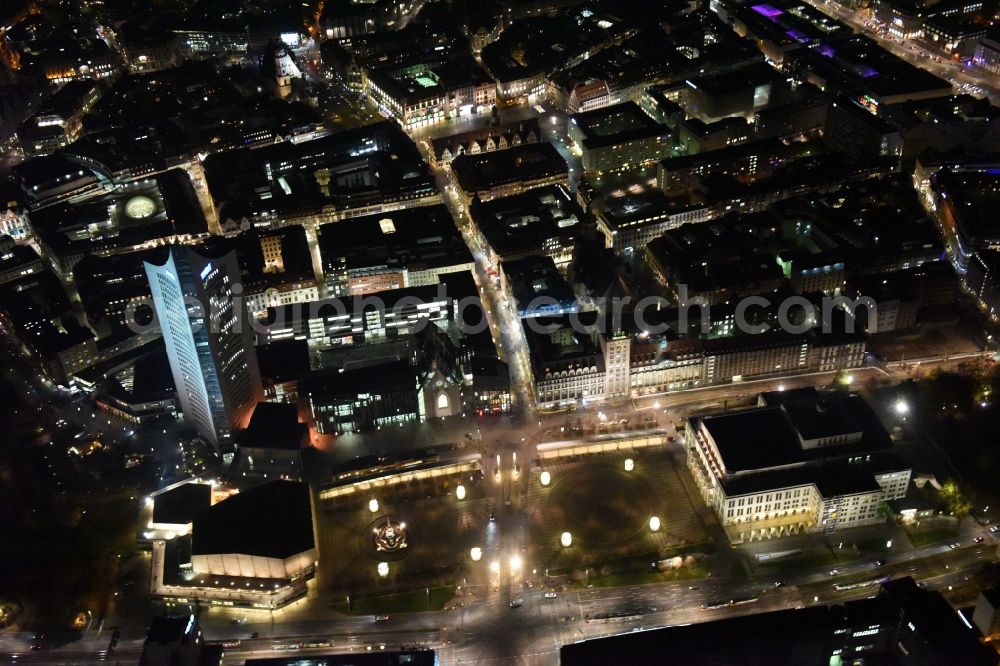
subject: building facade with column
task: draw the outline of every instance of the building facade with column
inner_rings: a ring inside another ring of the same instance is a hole
[[[539,321],[544,327],[556,323],[556,330],[542,334],[529,329],[533,324],[525,322],[538,403],[545,406],[640,396],[769,377],[778,377],[808,372],[830,372],[862,367],[867,341],[862,333],[820,334],[811,331],[799,336],[776,331],[753,335],[731,335],[727,331],[731,324],[721,320],[712,323],[715,338],[676,337],[677,321],[666,322],[668,333],[654,334],[628,326],[628,316],[621,317],[625,330],[600,329],[592,311],[555,317],[544,317]],[[576,331],[571,320],[574,316],[589,333]]]
[[[860,396],[818,392],[809,388],[760,394],[756,409],[690,418],[685,434],[689,469],[706,504],[713,509],[732,542],[737,543],[812,532],[825,533],[884,521],[883,503],[905,496],[912,472],[873,411]]]

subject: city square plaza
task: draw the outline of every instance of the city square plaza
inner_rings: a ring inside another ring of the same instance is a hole
[[[576,568],[636,555],[666,557],[681,548],[705,543],[709,539],[680,476],[688,471],[675,460],[673,448],[664,442],[653,446],[637,438],[614,443],[542,445],[534,464],[515,475],[507,467],[498,481],[490,458],[485,466],[478,453],[453,459],[392,464],[345,474],[317,492],[315,506],[320,585],[335,595],[378,596],[457,584],[474,588],[498,585],[511,557],[524,563],[518,580],[544,582],[545,577],[571,573]],[[503,541],[513,537],[522,523],[525,546],[521,550]]]

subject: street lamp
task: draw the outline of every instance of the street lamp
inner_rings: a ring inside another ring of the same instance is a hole
[[[517,555],[513,555],[510,559],[510,568],[512,573],[515,573],[519,571],[522,565],[522,561],[521,557]]]
[[[380,577],[387,577],[389,573],[389,566],[387,562],[379,562],[377,566],[377,570]]]
[[[371,513],[377,513],[379,509],[379,503],[376,498],[372,498],[368,503],[368,507]]]
[[[482,554],[482,549],[479,547],[472,547],[470,553],[471,559],[477,562],[481,560]]]
[[[562,546],[567,548],[572,545],[572,536],[570,532],[567,531],[562,533],[560,538],[560,542]]]
[[[458,485],[456,488],[456,498],[459,500],[464,500],[466,496],[466,488],[462,485]]]
[[[626,472],[630,472],[634,470],[635,464],[633,458],[626,458],[624,462],[624,468]]]
[[[490,563],[490,571],[495,574],[499,574],[500,566],[498,561],[494,561]]]
[[[542,486],[548,486],[551,481],[551,474],[547,471],[542,471],[540,477],[540,482]]]
[[[649,520],[649,527],[651,531],[656,532],[660,530],[661,524],[660,518],[657,516],[652,516]]]
[[[909,413],[909,406],[904,400],[900,398],[895,404],[895,410],[898,415],[903,416]]]

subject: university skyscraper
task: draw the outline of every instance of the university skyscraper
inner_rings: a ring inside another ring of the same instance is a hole
[[[231,451],[231,442],[234,428],[246,426],[255,404],[262,398],[261,380],[244,301],[233,297],[242,292],[236,255],[233,251],[218,257],[205,257],[186,246],[172,246],[164,265],[144,263],[152,294],[156,313],[162,332],[181,407],[186,423],[224,452]]]

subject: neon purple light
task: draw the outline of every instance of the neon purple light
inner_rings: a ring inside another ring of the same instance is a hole
[[[878,71],[870,67],[865,65],[858,66],[858,72],[861,77],[867,79],[878,75],[880,73]]]
[[[765,4],[759,4],[751,7],[753,10],[761,15],[772,19],[784,13],[783,11],[771,5]]]
[[[832,46],[825,44],[818,46],[817,49],[823,56],[830,58],[834,57],[835,53],[835,50]]]
[[[797,42],[804,43],[811,41],[809,37],[803,33],[796,30],[790,30],[786,30],[786,34]]]

